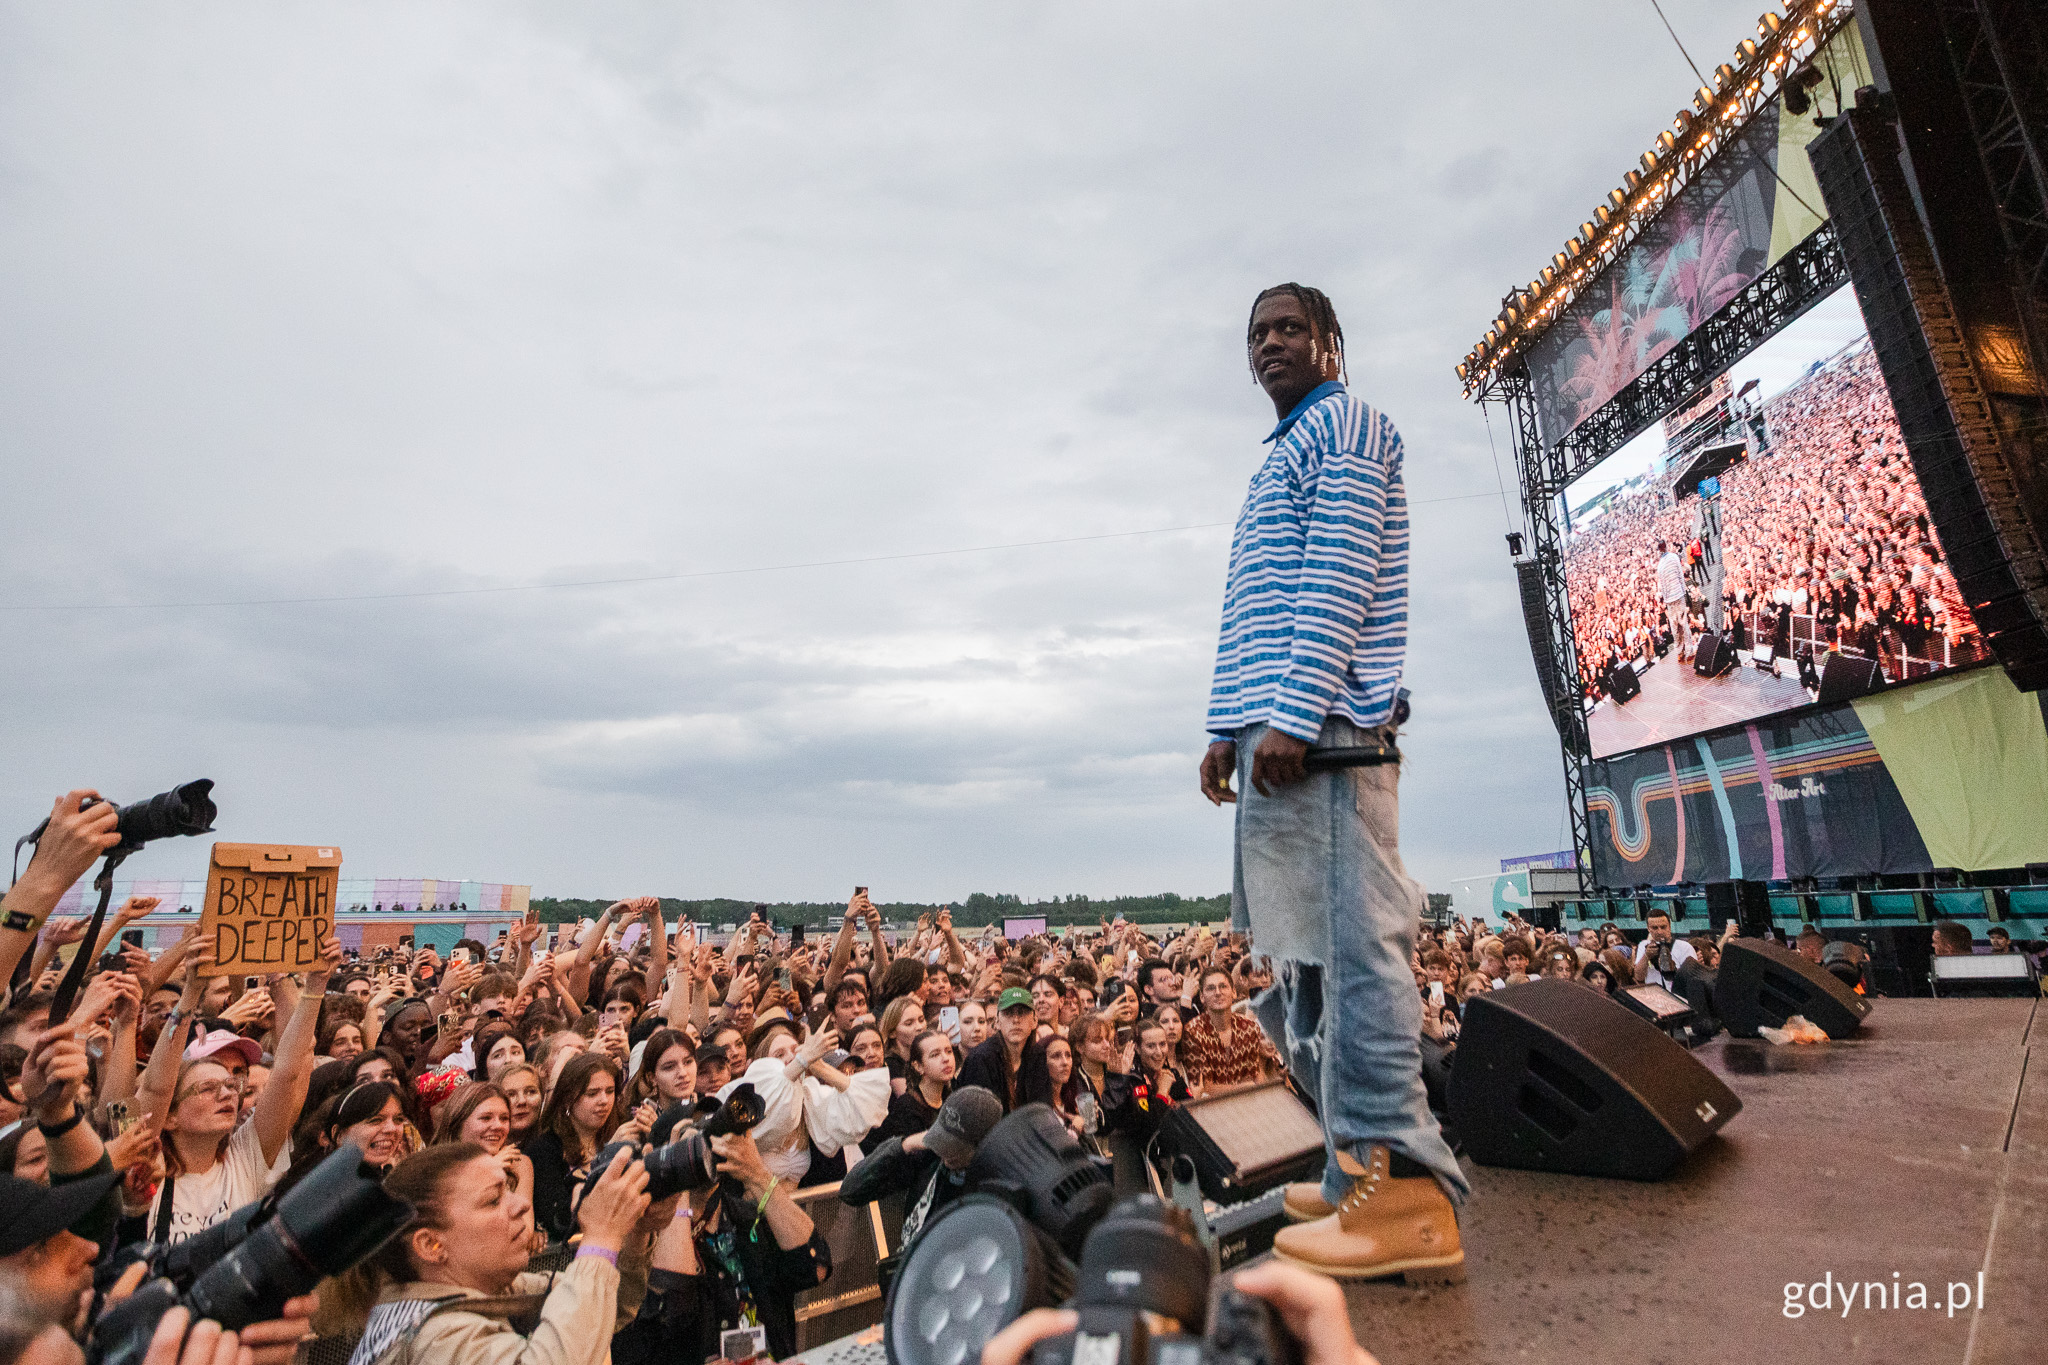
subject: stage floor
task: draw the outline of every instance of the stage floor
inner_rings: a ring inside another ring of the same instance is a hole
[[[1588,735],[1593,754],[1602,756],[1660,743],[1670,738],[1735,724],[1810,702],[1797,677],[1781,678],[1744,664],[1714,679],[1699,678],[1690,661],[1680,664],[1674,649],[1641,676],[1642,693],[1621,707],[1603,699],[1588,716]]]
[[[1347,1291],[1359,1339],[1385,1365],[1456,1365],[1477,1362],[1577,1365],[1771,1359],[1984,1364],[2048,1361],[2048,1297],[2038,1280],[2048,1264],[2048,1065],[2028,1067],[2029,1041],[2048,1047],[2048,1013],[2037,1000],[1883,1000],[1855,1040],[1789,1048],[1722,1038],[1696,1051],[1743,1098],[1744,1110],[1668,1182],[1645,1184],[1468,1167],[1476,1190],[1464,1227],[1469,1279],[1461,1286],[1418,1292],[1388,1281],[1352,1284]],[[1785,1316],[1787,1283],[1895,1281],[1923,1281],[1938,1304],[1956,1281],[1969,1286],[1974,1305],[1959,1311],[1851,1307]],[[1984,1305],[1974,1304],[1980,1270]]]

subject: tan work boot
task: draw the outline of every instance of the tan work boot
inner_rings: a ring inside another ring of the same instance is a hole
[[[1324,1218],[1336,1212],[1336,1207],[1323,1198],[1320,1181],[1291,1183],[1286,1186],[1283,1204],[1285,1216],[1289,1222],[1301,1222]]]
[[[1408,1284],[1461,1282],[1464,1278],[1464,1258],[1453,1207],[1433,1176],[1391,1177],[1387,1148],[1373,1145],[1366,1165],[1341,1150],[1336,1156],[1342,1171],[1354,1180],[1351,1188],[1330,1216],[1278,1230],[1272,1247],[1279,1258],[1339,1279],[1370,1278],[1400,1274]]]

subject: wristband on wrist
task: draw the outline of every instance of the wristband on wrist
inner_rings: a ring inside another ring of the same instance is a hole
[[[82,1122],[84,1115],[82,1108],[74,1103],[72,1117],[55,1125],[46,1125],[38,1118],[37,1126],[46,1139],[61,1137],[75,1128]]]
[[[36,922],[33,916],[24,911],[16,910],[5,913],[4,921],[0,921],[0,925],[9,930],[20,932],[32,932],[36,927]]]
[[[589,1257],[601,1258],[616,1268],[618,1261],[618,1252],[612,1249],[584,1244],[578,1249],[577,1258]]]

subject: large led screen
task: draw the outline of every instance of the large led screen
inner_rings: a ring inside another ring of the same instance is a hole
[[[1846,288],[1760,351],[1702,399],[1582,478],[1567,494],[1566,575],[1575,636],[1588,697],[1591,752],[1598,758],[1807,705],[1830,653],[1876,664],[1882,682],[1895,683],[1981,662],[1989,655],[1958,589],[1905,449],[1892,403]],[[1696,646],[1710,631],[1727,652],[1725,664],[1702,674]]]

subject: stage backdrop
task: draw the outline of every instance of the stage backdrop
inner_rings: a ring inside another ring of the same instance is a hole
[[[1804,116],[1786,114],[1779,99],[1772,99],[1717,157],[1719,174],[1694,179],[1644,228],[1620,257],[1586,287],[1531,350],[1529,363],[1543,441],[1554,445],[1818,227],[1821,199],[1803,148],[1817,133],[1815,115],[1836,113],[1837,89],[1844,101],[1873,80],[1853,23],[1834,35],[1815,62],[1831,78],[1812,93],[1813,106]]]
[[[1977,870],[2048,861],[2048,693],[2020,694],[2001,669],[1993,666],[1884,692],[1840,706],[1790,713],[1589,764],[1588,793],[1596,884],[1610,889],[1739,878],[1772,879],[1925,871],[1937,867]]]

